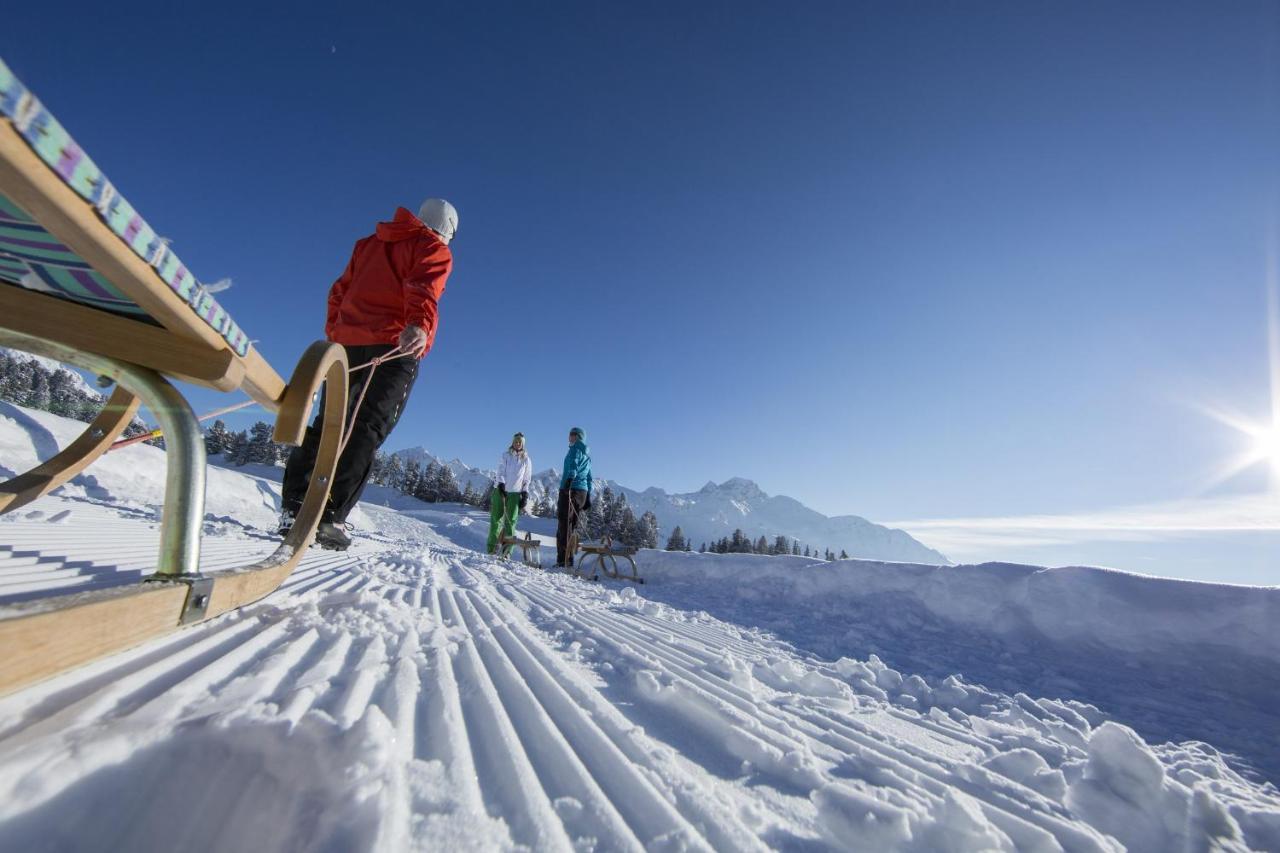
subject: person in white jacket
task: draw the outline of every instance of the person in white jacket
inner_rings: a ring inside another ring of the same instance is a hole
[[[532,462],[525,448],[525,440],[522,433],[516,432],[510,446],[501,456],[498,464],[495,485],[491,499],[491,514],[487,550],[491,554],[497,553],[498,544],[501,537],[514,537],[518,515],[526,508],[528,491],[532,477]]]

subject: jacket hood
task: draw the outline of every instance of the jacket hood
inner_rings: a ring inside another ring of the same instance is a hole
[[[378,239],[390,243],[397,242],[426,235],[438,241],[441,239],[407,209],[400,207],[395,211],[393,220],[386,222],[378,222],[375,233]]]

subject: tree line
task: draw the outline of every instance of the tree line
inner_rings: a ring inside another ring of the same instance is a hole
[[[740,529],[735,529],[732,535],[710,543],[703,542],[699,549],[699,553],[746,553],[764,555],[790,555],[810,557],[822,557],[829,561],[850,559],[847,553],[843,548],[837,556],[829,547],[821,555],[816,548],[811,549],[807,544],[802,549],[800,542],[778,534],[771,542],[764,534],[753,540]],[[666,551],[692,551],[692,543],[685,536],[680,526],[676,526],[666,544]]]
[[[23,407],[44,411],[83,422],[91,422],[104,406],[104,395],[84,389],[79,377],[63,367],[52,371],[35,359],[21,357],[6,351],[0,351],[0,399]],[[148,432],[146,424],[136,417],[122,435],[129,437]],[[163,447],[161,438],[146,442]]]

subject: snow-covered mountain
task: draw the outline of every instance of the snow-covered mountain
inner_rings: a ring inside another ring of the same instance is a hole
[[[780,534],[820,550],[846,551],[850,557],[947,565],[947,557],[921,543],[903,531],[879,525],[857,516],[828,517],[787,496],[769,496],[754,481],[735,477],[718,485],[710,481],[698,492],[672,495],[655,486],[639,491],[605,479],[596,479],[599,488],[609,487],[623,494],[637,516],[651,510],[658,519],[663,538],[678,525],[694,547],[716,541],[740,529],[753,540],[762,535],[771,540]],[[469,483],[481,492],[494,477],[493,469],[474,468],[457,459],[445,460],[419,446],[394,453],[406,463],[416,459],[424,468],[431,461],[450,467],[462,489]],[[531,494],[533,501],[557,490],[560,472],[551,467],[535,474]]]

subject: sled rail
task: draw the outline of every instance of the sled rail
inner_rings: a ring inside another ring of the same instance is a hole
[[[247,335],[111,183],[60,124],[0,60],[0,345],[53,358],[97,374],[116,386],[104,409],[75,442],[29,471],[0,484],[0,513],[13,512],[68,482],[102,456],[129,425],[141,404],[159,419],[166,439],[166,482],[159,551],[154,573],[140,584],[44,598],[0,607],[0,694],[256,601],[277,588],[301,559],[314,536],[336,470],[347,405],[347,360],[341,346],[320,341],[305,350],[287,384],[252,346]],[[204,518],[206,461],[203,438],[195,415],[171,379],[226,392],[242,391],[276,417],[274,439],[283,444],[301,444],[317,390],[325,386],[317,460],[303,505],[289,534],[269,558],[237,569],[200,574],[200,543]]]

